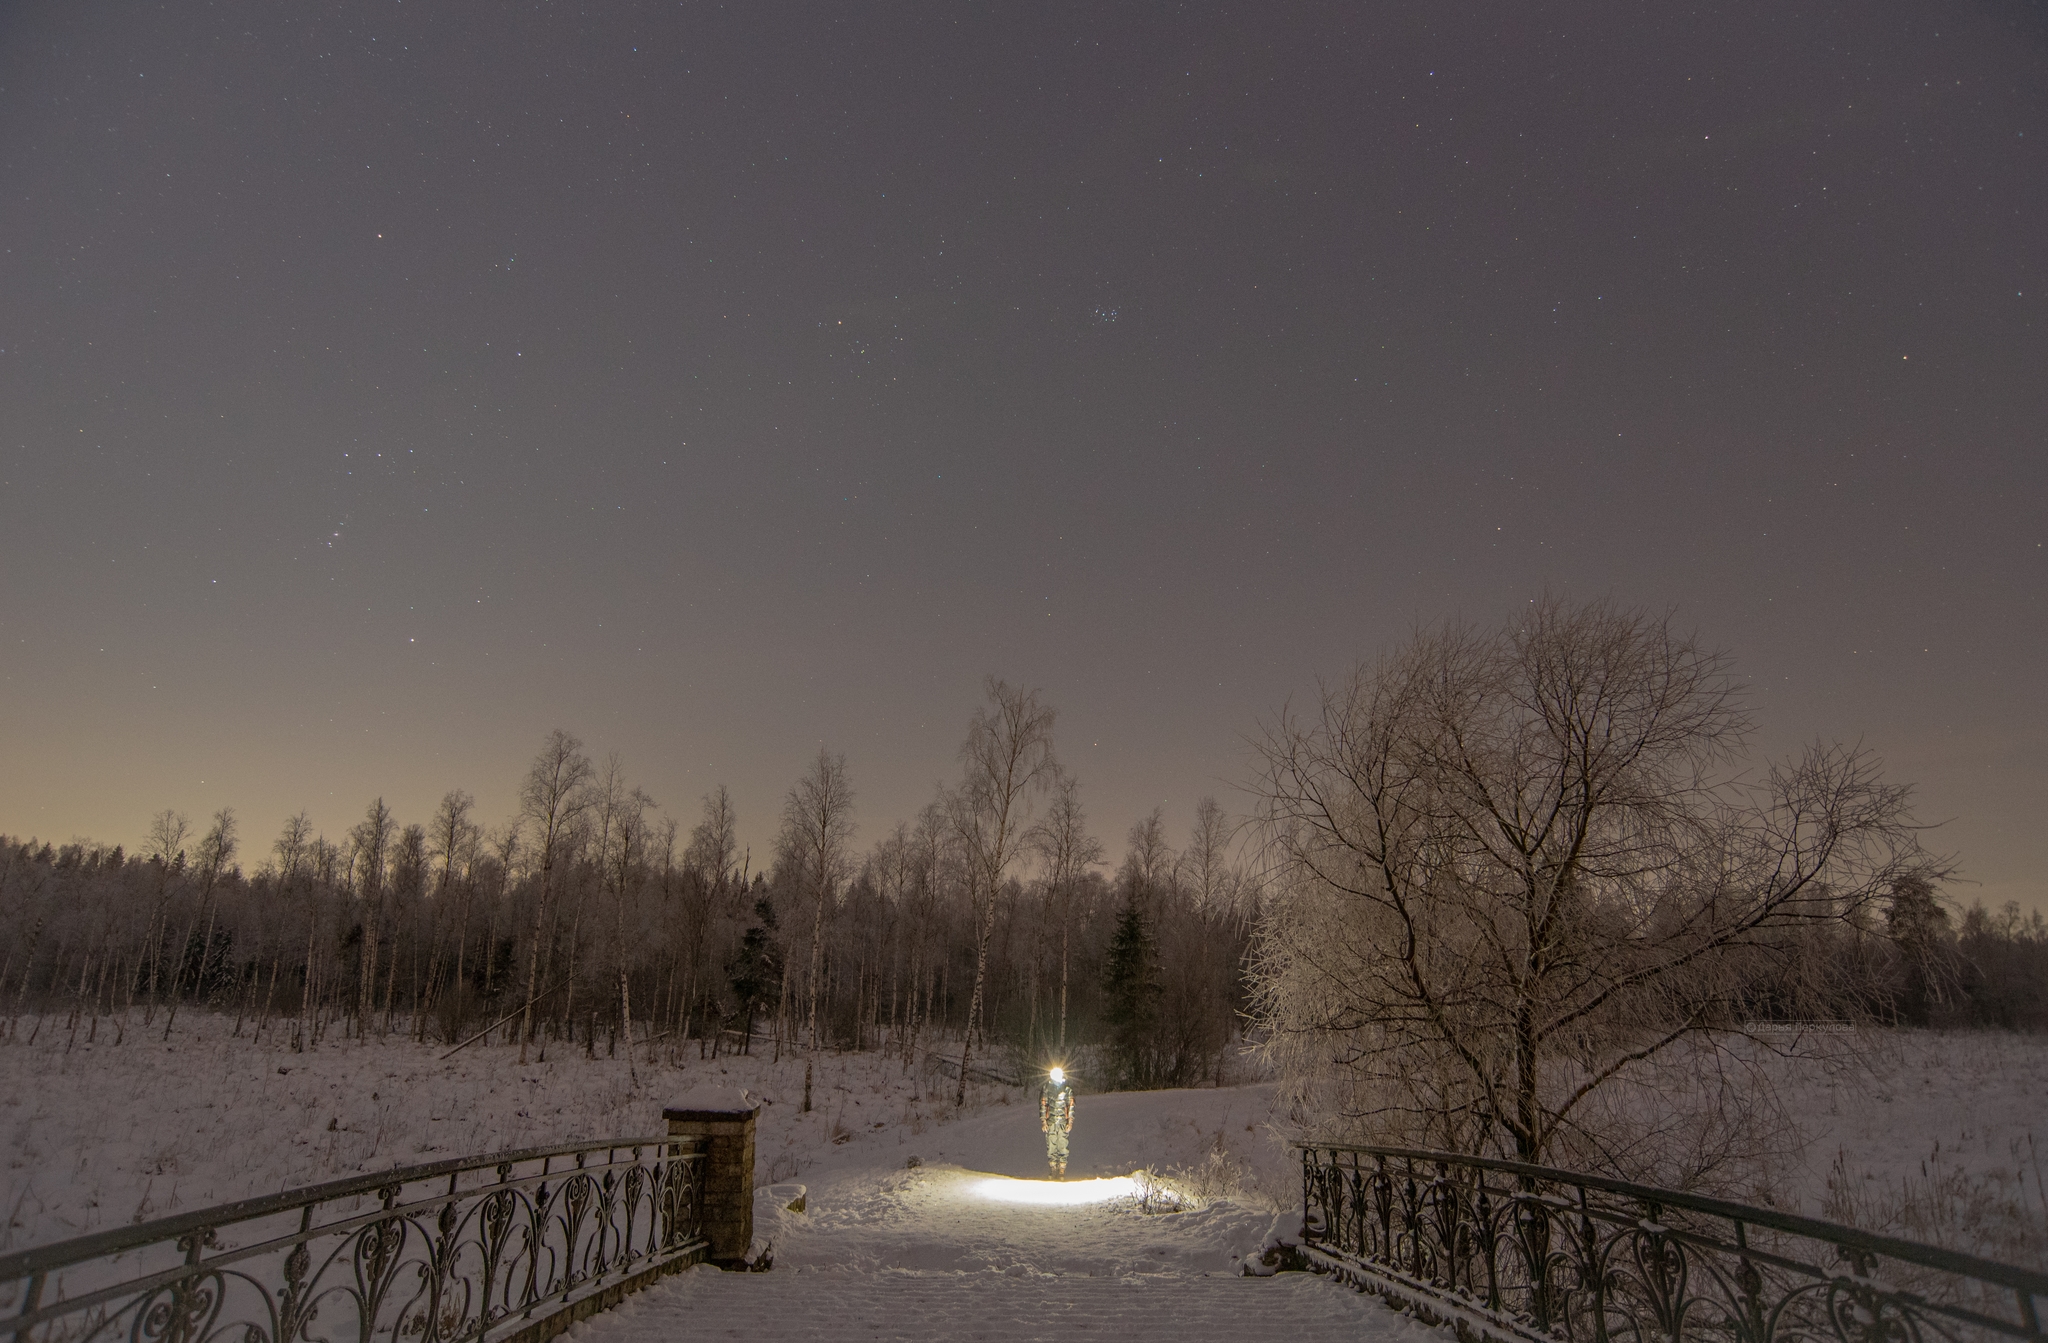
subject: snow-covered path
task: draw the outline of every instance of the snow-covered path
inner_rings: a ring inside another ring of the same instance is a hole
[[[686,1343],[690,1340],[818,1340],[825,1343],[867,1343],[871,1340],[991,1340],[1116,1339],[1123,1343],[1173,1339],[1177,1343],[1233,1343],[1277,1338],[1296,1343],[1421,1343],[1423,1328],[1366,1298],[1304,1273],[1266,1278],[1162,1276],[1091,1278],[1063,1275],[1023,1278],[991,1273],[826,1270],[734,1275],[706,1267],[639,1296],[574,1331],[573,1343]]]
[[[1228,1092],[1140,1093],[1084,1099],[1067,1183],[1046,1182],[1035,1116],[1022,1106],[1000,1107],[937,1132],[917,1167],[875,1165],[880,1152],[847,1151],[838,1164],[808,1173],[805,1212],[790,1212],[765,1197],[757,1205],[757,1238],[774,1242],[775,1268],[766,1274],[728,1274],[697,1268],[577,1328],[572,1343],[683,1343],[689,1339],[802,1340],[1066,1339],[1074,1336],[1204,1343],[1271,1338],[1422,1343],[1427,1330],[1350,1290],[1309,1274],[1239,1277],[1238,1263],[1293,1217],[1217,1198],[1174,1212],[1145,1212],[1127,1176],[1149,1156],[1187,1150],[1181,1133],[1237,1130],[1264,1117],[1265,1088]]]

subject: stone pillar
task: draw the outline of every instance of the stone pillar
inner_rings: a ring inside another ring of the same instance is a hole
[[[723,1269],[746,1268],[747,1256],[753,1237],[753,1202],[757,1103],[741,1089],[697,1088],[663,1111],[669,1136],[700,1139],[704,1156],[703,1230],[710,1243],[709,1259]]]

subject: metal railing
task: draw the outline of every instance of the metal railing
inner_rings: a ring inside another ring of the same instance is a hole
[[[659,1275],[704,1258],[701,1224],[704,1158],[695,1140],[653,1137],[532,1149],[399,1169],[221,1206],[0,1256],[0,1343],[537,1343]]]
[[[1437,1152],[1394,1148],[1303,1145],[1304,1255],[1310,1265],[1455,1328],[1462,1338],[1509,1343],[1562,1339],[1577,1343],[1725,1340],[1729,1343],[1932,1343],[2015,1338],[2042,1343],[2048,1273],[1770,1210],[1544,1167]]]

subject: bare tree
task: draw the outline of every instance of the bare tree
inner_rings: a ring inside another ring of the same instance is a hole
[[[214,815],[214,822],[198,846],[197,879],[199,883],[203,928],[195,994],[207,994],[212,957],[212,942],[218,910],[215,901],[216,892],[237,851],[236,822],[232,809],[223,807]],[[164,1039],[169,1039],[180,1000],[179,985],[174,983],[170,1009],[167,1015]],[[179,947],[181,980],[185,947]]]
[[[614,956],[617,963],[621,1034],[625,1042],[629,1073],[637,1082],[637,1069],[632,1056],[632,1020],[630,986],[631,950],[626,909],[646,843],[646,812],[656,804],[640,787],[627,788],[617,754],[610,756],[597,792],[598,857],[601,887],[610,893],[614,914]]]
[[[600,898],[611,890],[611,858],[618,843],[628,801],[628,790],[619,753],[611,752],[590,788],[590,820],[592,847]],[[574,1030],[575,958],[578,953],[583,902],[578,898],[569,947],[569,983],[566,991],[565,1014],[572,1040]],[[595,1019],[594,1014],[586,1044],[594,1056]]]
[[[942,955],[938,919],[941,889],[950,854],[956,843],[943,798],[921,808],[915,828],[909,832],[906,854],[908,888],[906,925],[911,941],[908,1003],[905,1014],[903,1065],[907,1074],[915,1062],[921,1033],[929,1028],[929,1002],[938,961]]]
[[[877,896],[892,933],[900,933],[915,879],[915,853],[908,823],[898,822],[892,830],[876,843],[865,864],[864,872]],[[888,938],[890,1003],[886,1019],[893,1029],[896,1024],[906,939],[896,934]],[[900,1031],[893,1040],[878,1036],[878,1042],[886,1053],[890,1043],[900,1043]],[[876,999],[877,1017],[881,1018],[880,1003]]]
[[[309,864],[315,839],[310,816],[303,810],[287,819],[273,848],[278,870],[278,898],[287,911]],[[303,1021],[310,1003],[313,975],[313,954],[316,903],[309,891],[307,897],[307,947],[299,1024],[295,1026],[293,1048],[297,1051],[303,1051]]]
[[[314,831],[308,814],[303,811],[287,818],[273,847],[280,885],[280,894],[287,894],[304,870],[314,838]]]
[[[690,1011],[702,990],[705,951],[714,918],[733,909],[743,894],[744,882],[739,872],[740,867],[736,809],[727,788],[721,784],[701,799],[701,820],[692,830],[684,858],[684,890],[692,899],[682,934],[686,968],[681,1019],[687,1036]]]
[[[813,901],[813,922],[806,1004],[808,1049],[815,1051],[818,1041],[818,1011],[825,919],[835,885],[847,875],[853,826],[851,815],[853,793],[843,757],[821,748],[809,771],[792,788],[785,801],[780,844]]]
[[[385,980],[381,1008],[381,1032],[390,1032],[397,1000],[397,978],[403,952],[410,951],[410,984],[416,1030],[423,1027],[418,1010],[421,995],[419,941],[413,934],[425,896],[431,862],[429,841],[424,827],[415,823],[403,826],[392,848],[388,886],[392,910],[391,952],[385,960]]]
[[[701,821],[692,830],[684,861],[707,875],[716,887],[728,884],[738,862],[737,813],[728,789],[721,784],[702,798]]]
[[[1688,1147],[1624,1122],[1620,1093],[1743,1060],[1736,1036],[1746,1001],[1802,927],[1853,925],[1906,874],[1940,869],[1919,847],[1904,788],[1886,784],[1866,751],[1821,745],[1749,782],[1735,769],[1749,724],[1730,684],[1726,658],[1641,612],[1547,600],[1497,632],[1445,626],[1324,690],[1312,720],[1283,715],[1263,739],[1263,819],[1280,886],[1262,924],[1255,974],[1256,1014],[1296,1097],[1382,1137],[1545,1161],[1556,1155],[1665,1180],[1697,1182],[1742,1142],[1731,1130]],[[1709,1105],[1704,1123],[1729,1121]]]
[[[1031,833],[1031,842],[1044,865],[1048,904],[1057,923],[1060,965],[1057,1046],[1062,1052],[1066,1046],[1069,1005],[1071,945],[1074,918],[1073,899],[1083,873],[1103,860],[1102,843],[1087,832],[1085,813],[1079,798],[1077,780],[1062,770],[1055,773],[1047,814]]]
[[[184,843],[189,831],[189,823],[183,814],[167,809],[152,817],[143,852],[146,859],[154,866],[157,889],[156,899],[149,925],[145,950],[149,965],[145,1022],[152,1020],[158,997],[174,875],[184,862]]]
[[[532,822],[537,846],[538,880],[525,1000],[521,1013],[519,1062],[524,1066],[532,1034],[533,1008],[538,990],[540,956],[550,895],[565,847],[590,804],[586,793],[594,772],[579,740],[561,729],[555,729],[533,762],[521,790],[521,820]]]
[[[465,994],[464,980],[470,900],[474,884],[467,875],[473,866],[482,831],[470,818],[475,798],[460,788],[445,793],[435,813],[430,852],[440,860],[433,914],[435,931],[429,977],[429,1003],[439,997],[445,961],[439,929],[451,926],[455,940],[455,958],[449,987],[454,1011],[445,1024],[452,1034],[459,1027]],[[458,893],[457,907],[452,914],[447,907],[451,891]],[[464,873],[458,888],[456,874],[459,867]]]
[[[352,863],[358,875],[362,917],[356,1021],[358,1039],[364,1038],[374,1004],[374,981],[379,967],[378,942],[381,932],[386,865],[396,821],[380,796],[368,808],[364,820],[351,829]]]
[[[1173,885],[1178,865],[1177,858],[1167,841],[1162,807],[1135,822],[1127,833],[1127,849],[1120,873],[1122,880],[1139,893],[1142,901],[1149,903]]]
[[[962,1048],[956,1106],[964,1106],[975,1033],[980,1027],[986,992],[989,945],[994,930],[997,900],[1004,879],[1030,833],[1030,799],[1051,784],[1057,767],[1051,736],[1056,711],[1040,702],[1036,690],[1013,687],[991,675],[986,682],[987,704],[976,710],[961,750],[963,779],[952,808],[957,829],[968,850],[970,862],[970,897],[977,911],[976,968]]]
[[[1224,810],[1213,796],[1205,796],[1197,803],[1195,824],[1190,835],[1189,845],[1181,856],[1183,875],[1189,895],[1198,909],[1206,911],[1222,908],[1235,903],[1236,887],[1235,875],[1229,863],[1230,825]]]
[[[495,833],[488,840],[493,861],[487,870],[494,886],[488,898],[488,917],[483,945],[484,965],[481,977],[484,998],[491,999],[502,990],[496,979],[497,920],[516,870],[523,859],[522,840],[522,818],[516,817]]]

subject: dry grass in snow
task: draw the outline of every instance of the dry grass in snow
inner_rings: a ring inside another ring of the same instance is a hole
[[[168,1045],[153,1031],[129,1030],[122,1045],[68,1043],[63,1032],[44,1032],[36,1044],[0,1042],[0,1133],[6,1141],[0,1249],[16,1249],[202,1207],[370,1172],[464,1156],[581,1140],[658,1134],[663,1104],[696,1085],[741,1086],[763,1100],[756,1147],[763,1182],[794,1177],[817,1156],[879,1131],[921,1134],[956,1119],[950,1083],[874,1055],[818,1056],[813,1079],[813,1111],[802,1114],[803,1061],[787,1056],[776,1066],[766,1053],[699,1062],[694,1044],[654,1066],[638,1061],[636,1081],[623,1058],[587,1058],[581,1048],[550,1047],[545,1060],[518,1065],[516,1047],[476,1044],[444,1061],[445,1046],[422,1046],[397,1037],[360,1043],[330,1037],[314,1050],[294,1054],[283,1042],[232,1037],[230,1018],[182,1015]],[[1012,1094],[975,1085],[966,1114]]]
[[[1788,1201],[1803,1213],[2020,1264],[2048,1266],[2048,1153],[2048,1038],[2004,1033],[1865,1032],[1857,1049],[1824,1066],[1801,1069],[1780,1080],[1781,1094],[1808,1139]]]

